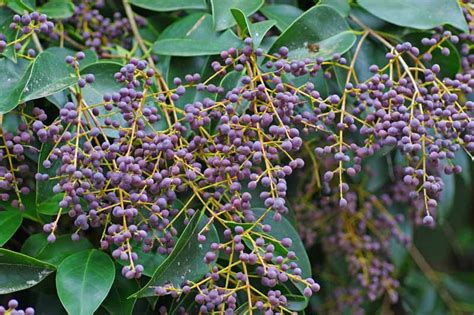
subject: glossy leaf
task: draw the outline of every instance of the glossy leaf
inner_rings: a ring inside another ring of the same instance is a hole
[[[231,10],[233,8],[238,9],[248,16],[254,13],[264,4],[264,0],[211,0],[211,4],[213,19],[214,28],[218,31],[224,30],[232,26],[236,23],[232,15]]]
[[[260,11],[268,18],[276,21],[276,27],[281,31],[286,30],[299,16],[303,14],[302,10],[294,6],[285,4],[275,4],[271,5],[266,5],[262,7]]]
[[[22,216],[20,211],[16,209],[12,210],[6,211],[0,211],[0,246],[2,246],[13,236],[16,231],[20,226],[22,221]]]
[[[117,271],[114,282],[106,298],[102,304],[102,307],[106,309],[109,313],[113,315],[117,314],[124,315],[128,315],[132,314],[137,298],[127,298],[132,294],[137,291],[140,287],[137,280],[129,280],[124,277]]]
[[[0,248],[0,294],[6,294],[26,289],[31,287],[37,284],[45,278],[55,270],[54,266],[47,263],[25,255],[5,249]]]
[[[56,280],[57,292],[62,304],[70,314],[85,315],[90,315],[95,312],[106,297],[114,281],[115,275],[115,267],[112,261],[108,255],[97,250],[87,250],[72,255],[65,259],[59,266],[57,271]]]
[[[211,243],[219,241],[217,232],[213,226],[206,235],[207,238],[204,244],[196,244],[198,234],[207,222],[208,218],[202,213],[194,215],[178,240],[172,252],[156,270],[152,278],[143,289],[135,293],[133,297],[145,297],[154,295],[153,287],[160,286],[165,284],[170,284],[176,287],[180,287],[185,280],[195,281],[201,278],[209,271],[209,267],[203,260],[204,256],[210,249]]]
[[[468,27],[457,1],[451,0],[426,0],[422,1],[402,0],[381,1],[377,0],[359,0],[358,4],[372,14],[384,20],[397,25],[419,29],[430,29],[441,25],[448,24],[468,33]]]
[[[306,58],[314,59],[318,57],[329,59],[336,53],[343,54],[352,47],[356,40],[356,36],[352,32],[347,23],[336,10],[330,7],[322,5],[318,5],[307,11],[296,20],[284,31],[273,45],[270,52],[277,52],[280,47],[285,46],[290,49],[289,58],[292,59],[302,60]],[[316,46],[314,50],[309,45]]]
[[[93,74],[95,78],[94,82],[85,86],[83,89],[83,99],[87,106],[90,106],[103,103],[103,98],[104,94],[118,91],[123,86],[114,79],[114,74],[120,71],[121,65],[113,62],[103,61],[94,63],[82,69],[81,74]],[[104,125],[105,115],[115,121],[119,121],[122,125],[126,124],[118,108],[115,108],[107,112],[103,106],[99,106],[98,108],[100,115],[95,118],[101,123],[99,124]],[[109,137],[118,138],[118,131],[111,128],[103,128],[103,132]],[[87,113],[86,115],[91,115],[91,113]]]
[[[205,0],[130,0],[129,2],[135,6],[154,11],[164,12],[167,11],[173,11],[189,9],[206,9],[206,4]]]
[[[280,240],[287,237],[293,241],[292,246],[287,249],[294,251],[296,255],[298,267],[302,270],[301,277],[306,278],[311,277],[311,265],[305,248],[298,233],[295,228],[286,218],[282,217],[280,222],[276,222],[273,218],[273,212],[268,212],[261,222],[263,224],[269,224],[272,228],[268,234],[274,237],[275,239]],[[300,310],[305,309],[309,299],[301,295],[301,299],[294,299],[294,304],[295,310]],[[252,209],[257,218],[262,216],[267,211],[264,209]],[[302,283],[294,283],[302,295],[305,286]]]
[[[80,251],[92,248],[92,244],[85,238],[81,238],[77,241],[73,241],[70,235],[62,235],[58,237],[54,243],[48,243],[46,233],[38,233],[30,236],[24,243],[21,250],[23,253],[49,263],[55,266],[57,266],[67,257]]]
[[[2,58],[0,61],[0,69],[3,69],[0,72],[0,80],[1,84],[0,93],[0,114],[6,113],[15,108],[19,101],[21,96],[23,87],[26,83],[27,77],[25,77],[29,64],[30,63],[24,60],[20,60],[16,63],[6,58]]]
[[[31,67],[31,71],[28,79],[28,83],[24,86],[20,102],[24,102],[48,96],[64,89],[76,83],[77,79],[75,76],[74,70],[71,66],[66,64],[63,59],[59,59],[56,54],[47,50],[38,55]]]
[[[172,24],[166,29],[163,32],[157,41],[153,44],[153,51],[158,54],[164,55],[181,56],[190,56],[213,55],[218,54],[223,50],[240,45],[240,41],[233,32],[229,30],[221,34],[213,30],[212,25],[212,17],[207,14],[194,14],[180,20]]]
[[[74,11],[74,4],[69,0],[50,0],[39,8],[39,12],[46,14],[49,18],[62,19],[67,18],[73,15]]]
[[[2,81],[2,90],[4,94],[0,94],[0,113],[5,113],[15,108],[17,104],[51,95],[68,87],[74,84],[76,80],[73,68],[69,66],[55,54],[55,50],[46,50],[38,55],[34,62],[26,69],[29,64],[19,60],[18,64],[11,64],[9,60],[3,59],[0,60],[3,64],[0,64],[5,71],[1,71],[0,79],[5,76]]]
[[[268,20],[256,23],[251,23],[242,11],[238,9],[230,9],[233,15],[243,34],[248,34],[252,38],[253,42],[253,47],[258,48],[267,32],[277,23],[273,20]]]

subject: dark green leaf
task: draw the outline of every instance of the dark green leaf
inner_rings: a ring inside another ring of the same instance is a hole
[[[440,25],[449,24],[468,33],[468,27],[457,1],[449,0],[429,0],[423,1],[401,0],[382,1],[376,0],[359,0],[357,3],[372,14],[384,20],[397,25],[419,29],[430,29]]]
[[[165,11],[172,11],[188,9],[206,9],[206,5],[205,0],[130,0],[130,3],[134,5],[148,10],[164,12]]]
[[[209,271],[209,267],[203,260],[205,253],[209,251],[211,243],[219,241],[217,232],[212,224],[207,236],[206,243],[196,245],[197,236],[207,222],[208,218],[203,213],[194,215],[178,240],[172,252],[156,270],[152,278],[144,288],[133,295],[135,297],[140,297],[153,296],[154,292],[153,287],[169,284],[179,288],[185,280],[195,281],[201,278]]]
[[[56,278],[56,283],[58,295],[63,305],[69,314],[86,315],[90,315],[95,312],[106,297],[114,281],[115,275],[115,267],[112,261],[108,255],[97,250],[88,250],[77,253],[66,258],[58,267]]]
[[[242,11],[238,9],[230,9],[239,27],[244,34],[249,34],[253,41],[253,47],[258,48],[267,32],[277,23],[273,20],[268,20],[256,23],[250,23],[250,22]]]
[[[73,68],[65,63],[63,59],[59,59],[57,55],[53,52],[46,50],[38,55],[31,67],[28,82],[24,87],[20,102],[24,102],[48,96],[64,89],[76,83],[77,79]]]
[[[31,287],[37,284],[45,278],[55,270],[54,266],[31,257],[2,248],[0,250],[0,294],[6,294],[26,289]]]
[[[128,315],[132,314],[137,298],[132,298],[128,299],[129,296],[141,288],[136,280],[129,280],[124,277],[117,271],[114,282],[110,290],[108,295],[102,304],[102,307],[106,309],[111,315]]]
[[[92,248],[92,244],[85,238],[81,238],[77,241],[72,241],[71,236],[69,235],[62,235],[58,237],[54,243],[48,243],[46,233],[38,233],[30,236],[24,243],[21,250],[23,253],[49,263],[57,267],[64,259],[71,255],[80,251]]]
[[[0,114],[6,113],[15,108],[18,103],[19,102],[24,85],[26,84],[27,78],[25,78],[29,64],[30,63],[22,59],[21,59],[16,63],[6,58],[2,58],[0,61],[0,69],[3,69],[0,72],[0,80],[1,84],[0,93]]]
[[[449,41],[445,41],[441,46],[449,48],[450,52],[449,56],[446,56],[441,53],[441,49],[437,48],[431,52],[432,58],[429,62],[424,61],[425,64],[430,67],[434,64],[439,64],[441,70],[439,74],[443,77],[454,77],[459,71],[461,67],[461,58],[459,53],[456,47],[451,43]],[[404,37],[405,40],[410,42],[419,47],[420,51],[420,55],[424,54],[429,48],[420,44],[423,37],[431,38],[431,34],[427,32],[414,32],[416,33],[411,33]]]
[[[49,18],[62,19],[67,18],[73,15],[74,11],[74,4],[69,0],[49,0],[48,2],[39,8],[39,12],[46,14]]]
[[[103,94],[116,92],[123,86],[114,79],[114,74],[120,71],[121,65],[113,62],[102,61],[90,65],[82,69],[81,73],[86,74],[93,74],[95,78],[94,82],[83,87],[83,101],[89,106],[103,103]],[[104,125],[104,121],[106,117],[110,117],[113,121],[120,121],[122,125],[126,124],[120,112],[121,111],[117,108],[112,109],[112,111],[107,111],[100,105],[98,108],[100,115],[95,118],[99,121],[101,125]],[[111,128],[104,128],[103,130],[106,135],[114,138],[118,137],[118,131]],[[91,115],[90,113],[86,113],[86,115]]]
[[[234,25],[235,25],[235,21],[230,10],[234,8],[241,10],[246,16],[248,16],[254,13],[264,4],[264,0],[211,0],[211,3],[213,19],[214,28],[218,31],[224,30]]]
[[[60,194],[48,195],[49,198],[37,203],[37,212],[42,214],[49,215],[56,215],[59,211],[60,207],[59,206],[59,202],[63,199],[64,195],[64,193],[58,193]],[[42,183],[38,184],[41,185]]]
[[[282,32],[288,28],[303,12],[302,10],[296,7],[291,5],[281,4],[276,4],[272,5],[266,5],[261,8],[261,12],[268,18],[276,21],[276,27]]]
[[[281,221],[277,222],[272,218],[273,212],[268,212],[260,223],[271,225],[272,229],[268,234],[274,237],[275,239],[280,240],[286,237],[290,238],[293,242],[292,246],[288,249],[295,252],[298,266],[302,271],[301,277],[306,278],[311,277],[312,274],[311,269],[311,265],[305,248],[298,233],[295,228],[286,218],[282,217]],[[310,300],[302,295],[304,306],[300,304],[302,301],[295,301],[295,306],[299,309],[304,309],[309,301]],[[253,209],[254,212],[257,218],[265,214],[266,210],[264,209]],[[294,284],[302,294],[303,292],[305,285],[298,283],[294,283]]]
[[[444,187],[441,193],[440,200],[438,204],[438,216],[441,223],[446,219],[453,207],[455,200],[456,187],[455,178],[453,175],[447,175],[442,173],[441,177],[444,183]]]
[[[19,210],[10,210],[8,211],[0,211],[0,246],[3,246],[14,234],[21,224],[22,220],[22,216]]]
[[[158,54],[164,55],[181,56],[189,56],[212,55],[218,54],[223,50],[240,45],[240,41],[233,32],[229,30],[221,34],[213,30],[212,25],[212,17],[208,14],[194,14],[180,20],[172,24],[167,28],[163,32],[157,41],[153,44],[153,51]]]
[[[301,60],[307,58],[314,59],[318,57],[329,59],[336,53],[343,54],[352,47],[356,40],[356,36],[352,32],[347,23],[337,11],[330,7],[322,5],[316,6],[306,12],[302,15],[290,26],[284,31],[273,45],[270,52],[277,52],[280,47],[285,46],[290,49],[289,58]],[[309,44],[318,45],[317,51],[308,48]]]
[[[326,5],[331,7],[337,10],[342,16],[346,17],[349,15],[350,9],[349,1],[347,0],[320,0],[318,4],[322,5]]]

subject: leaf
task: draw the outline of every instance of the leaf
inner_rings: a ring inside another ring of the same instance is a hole
[[[349,1],[347,0],[320,0],[318,4],[319,5],[326,5],[331,7],[337,10],[343,17],[347,17],[349,15],[350,9]]]
[[[153,45],[153,52],[163,55],[182,56],[189,56],[212,55],[219,54],[222,50],[226,50],[233,46],[240,46],[241,42],[231,30],[221,33],[214,31],[212,27],[212,17],[208,14],[200,14],[192,15],[177,21],[164,30],[160,37]]]
[[[39,12],[46,14],[50,18],[58,19],[62,19],[67,18],[73,15],[74,11],[74,4],[69,0],[50,0],[39,8]]]
[[[266,5],[262,7],[260,11],[268,18],[276,21],[276,27],[282,32],[286,30],[299,16],[303,14],[303,11],[295,6],[283,4],[276,4],[272,5]]]
[[[243,33],[248,33],[253,40],[253,47],[258,48],[267,32],[277,23],[273,20],[268,20],[256,23],[250,23],[250,22],[242,11],[238,9],[231,9],[233,16]]]
[[[93,74],[95,78],[94,82],[85,86],[83,89],[83,101],[89,106],[103,103],[103,94],[117,92],[123,86],[114,79],[114,74],[120,71],[122,65],[112,62],[105,62],[101,61],[90,65],[81,70],[81,74]],[[98,106],[99,116],[94,117],[102,126],[104,125],[105,115],[116,121],[120,121],[121,125],[126,125],[122,115],[120,114],[120,110],[116,107],[109,112],[102,106]],[[118,130],[114,130],[113,128],[104,128],[103,131],[108,137],[117,138],[119,135]]]
[[[59,265],[56,276],[56,282],[57,292],[62,304],[70,314],[81,315],[91,315],[97,310],[102,302],[106,297],[114,281],[115,275],[115,267],[112,261],[108,255],[97,250],[91,250],[83,251],[75,254],[68,257]]]
[[[455,164],[461,166],[462,170],[461,174],[460,175],[462,178],[466,186],[470,186],[472,181],[471,174],[471,160],[465,152],[461,151],[456,151],[454,160]]]
[[[314,59],[318,57],[322,57],[326,60],[332,58],[335,53],[343,54],[351,48],[356,41],[356,37],[346,22],[336,10],[324,5],[318,5],[307,11],[289,26],[279,37],[270,50],[271,53],[277,52],[280,47],[285,46],[289,48],[289,58],[301,60],[307,58]],[[307,47],[310,43],[318,46],[317,51],[313,51]]]
[[[448,216],[452,209],[455,201],[456,187],[455,177],[452,175],[447,175],[443,172],[441,175],[444,184],[439,203],[438,204],[438,215],[440,223],[444,221]]]
[[[280,222],[276,222],[272,217],[272,212],[266,214],[261,223],[271,225],[272,229],[268,234],[274,237],[275,239],[280,240],[286,237],[290,238],[293,242],[291,247],[287,249],[294,251],[296,255],[298,267],[302,270],[301,277],[306,278],[311,277],[312,274],[311,269],[311,265],[305,248],[298,233],[295,228],[286,218],[282,217]],[[267,209],[260,208],[252,210],[257,218],[263,216]],[[304,302],[304,306],[301,305],[301,301],[295,302],[295,306],[299,309],[304,309],[308,303],[309,299],[303,296]],[[306,285],[299,283],[294,283],[294,284],[302,294]]]
[[[461,57],[456,47],[449,41],[445,41],[441,46],[449,48],[450,52],[449,56],[446,56],[441,53],[441,49],[437,48],[431,52],[432,58],[429,62],[423,60],[423,63],[430,67],[435,64],[439,65],[441,70],[440,73],[441,77],[453,77],[460,71],[461,67]],[[420,44],[423,37],[431,38],[432,35],[428,32],[413,32],[404,37],[405,40],[410,42],[416,45],[420,50],[420,55],[422,55],[427,51],[429,47]]]
[[[166,55],[179,56],[192,56],[213,55],[217,54],[224,50],[226,50],[231,47],[231,46],[226,43],[213,42],[203,43],[203,41],[191,39],[169,39],[161,40],[156,42],[153,47],[153,51],[158,54]]]
[[[51,205],[50,200],[56,198],[61,195],[53,193],[53,188],[55,184],[60,180],[58,179],[49,179],[46,181],[36,181],[36,192],[35,205],[38,209],[38,206],[44,203]],[[50,168],[45,168],[42,163],[48,158],[50,153],[54,146],[51,142],[47,142],[42,144],[38,159],[38,173],[47,174],[51,177],[55,177],[59,168],[60,168],[61,163],[59,159],[52,161]],[[44,211],[49,210],[46,214],[56,214],[59,209],[57,204],[54,209],[48,208],[48,205],[44,206],[40,206]]]
[[[444,288],[451,293],[451,294],[456,301],[463,304],[465,310],[470,312],[474,312],[474,273],[470,272],[457,272],[459,273],[447,274],[442,274],[441,279]]]
[[[157,267],[158,266],[165,260],[167,256],[165,255],[160,254],[156,251],[154,252],[150,252],[148,253],[142,252],[138,255],[138,259],[134,262],[143,266],[144,268],[143,274],[149,277],[152,277]],[[126,266],[124,265],[128,265],[129,261],[124,261],[120,259],[115,260],[120,264]],[[133,247],[133,242],[132,245]]]
[[[467,33],[469,32],[468,26],[464,17],[461,9],[455,0],[427,0],[423,1],[401,0],[382,1],[378,0],[359,0],[358,4],[372,14],[384,20],[397,25],[419,29],[427,30],[441,25],[448,24],[457,28]]]
[[[46,50],[39,54],[32,65],[30,74],[27,83],[24,87],[20,102],[24,102],[48,96],[64,89],[76,83],[77,79],[75,76],[74,70],[71,66],[66,64],[63,59],[59,59],[57,55],[52,52]]]
[[[20,226],[22,222],[22,216],[19,210],[11,210],[7,211],[0,211],[0,246],[2,246],[13,236],[16,231]]]
[[[134,5],[142,8],[154,11],[164,12],[169,11],[173,11],[189,9],[206,9],[206,4],[205,0],[130,0],[129,2]]]
[[[179,238],[172,252],[155,271],[154,275],[144,288],[134,294],[133,297],[139,297],[154,296],[154,292],[153,287],[169,284],[175,287],[180,287],[185,280],[195,281],[201,278],[209,271],[209,267],[203,260],[204,256],[210,249],[211,243],[219,241],[217,232],[212,224],[207,236],[206,243],[196,245],[198,234],[207,222],[208,218],[202,213],[194,215]]]
[[[16,63],[6,58],[2,58],[0,61],[0,69],[3,69],[0,72],[0,83],[1,81],[0,90],[0,114],[6,113],[15,108],[18,103],[20,99],[23,87],[26,83],[26,78],[24,78],[30,63],[22,59],[21,59]]]
[[[213,20],[214,29],[218,31],[224,30],[232,26],[236,23],[234,19],[230,10],[234,8],[238,9],[248,16],[254,13],[264,4],[264,0],[211,0],[211,4]]]
[[[128,297],[141,288],[136,280],[129,280],[124,277],[118,272],[117,272],[114,283],[102,305],[109,313],[113,315],[117,314],[124,315],[128,315],[132,314],[137,298],[132,298],[128,299]]]
[[[80,251],[92,248],[92,244],[85,238],[81,238],[77,241],[73,241],[70,234],[58,236],[54,243],[48,243],[46,233],[38,233],[30,236],[24,243],[22,247],[21,252],[28,255],[49,263],[57,267],[67,257]]]
[[[48,195],[49,198],[37,203],[37,212],[42,214],[49,215],[54,215],[58,214],[60,208],[59,206],[59,202],[63,200],[64,194],[62,193],[52,195]],[[39,183],[40,186],[43,183]]]
[[[261,222],[263,224],[268,224],[272,227],[271,231],[267,233],[275,238],[275,239],[280,240],[287,237],[293,240],[293,245],[287,249],[294,251],[296,255],[299,268],[301,268],[302,272],[302,277],[306,278],[311,276],[311,265],[304,246],[297,231],[295,229],[293,225],[284,217],[282,217],[281,221],[277,222],[272,218],[273,211],[269,212]],[[256,217],[261,217],[265,213],[266,209],[260,208],[256,209],[252,209]]]
[[[0,294],[6,294],[26,289],[31,287],[37,284],[45,278],[55,270],[54,266],[31,257],[12,251],[6,249],[0,248]]]

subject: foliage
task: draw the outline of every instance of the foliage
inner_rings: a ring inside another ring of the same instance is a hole
[[[474,151],[474,4],[464,0],[386,1],[364,0],[299,1],[259,0],[131,0],[115,1],[93,0],[7,0],[0,7],[0,305],[0,314],[214,314],[415,313],[474,312],[472,261],[474,229],[469,219],[472,155]]]

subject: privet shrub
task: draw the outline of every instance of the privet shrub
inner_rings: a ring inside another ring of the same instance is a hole
[[[452,278],[438,275],[413,243],[413,232],[442,225],[455,202],[455,174],[470,185],[470,161],[474,150],[473,89],[474,5],[467,0],[390,1],[130,0],[9,0],[0,8],[0,294],[6,295],[0,314],[334,314],[473,311],[474,304],[464,295],[460,302],[445,283],[461,285]],[[426,293],[436,300],[426,306]]]

